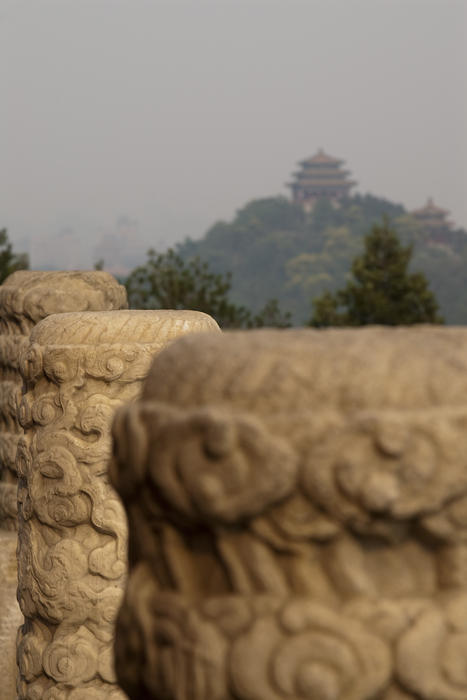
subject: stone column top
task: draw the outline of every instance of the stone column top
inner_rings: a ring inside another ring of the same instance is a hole
[[[206,314],[192,311],[148,310],[119,310],[121,311],[83,312],[56,314],[48,317],[35,326],[30,336],[30,344],[21,354],[20,361],[22,377],[27,381],[36,381],[44,375],[57,384],[67,383],[72,377],[85,376],[103,379],[108,382],[131,383],[146,376],[154,354],[180,335],[205,331],[220,331],[216,321]]]
[[[128,307],[126,291],[111,274],[103,271],[39,271],[19,270],[10,275],[0,287],[0,303],[4,317],[11,319],[20,325],[29,322],[29,326],[54,313],[90,310],[94,311]]]
[[[198,331],[214,330],[219,331],[219,327],[213,318],[205,313],[187,310],[114,310],[112,311],[89,311],[73,313],[58,313],[45,319],[35,327],[30,336],[31,343],[42,345],[74,345],[125,344],[151,344],[156,343],[161,346],[184,333],[192,333]]]
[[[181,461],[176,459],[164,468],[149,470],[168,503],[192,520],[233,522],[263,511],[287,494],[303,493],[338,522],[359,533],[397,537],[402,524],[414,524],[450,541],[463,541],[467,517],[458,528],[450,523],[452,500],[464,496],[467,508],[467,473],[464,456],[467,446],[467,328],[374,328],[354,330],[249,331],[187,336],[170,345],[155,360],[145,382],[140,403],[126,409],[147,427],[147,455],[155,455],[162,462],[165,445],[175,436],[196,435],[201,444],[199,462],[176,484],[183,497],[172,493],[168,485]],[[237,453],[244,453],[245,468],[235,489],[231,483]],[[191,454],[191,465],[199,458]],[[439,519],[428,516],[439,512]]]
[[[158,355],[144,383],[143,398],[197,405],[205,400],[209,402],[244,404],[269,414],[273,411],[289,412],[337,407],[344,412],[381,407],[397,409],[454,405],[467,407],[467,328],[420,325],[413,327],[366,327],[358,329],[313,329],[230,331],[203,337],[191,336],[184,337]],[[214,363],[217,371],[208,374]]]

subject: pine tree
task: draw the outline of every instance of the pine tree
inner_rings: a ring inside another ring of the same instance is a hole
[[[364,253],[354,259],[352,266],[352,278],[344,288],[333,294],[327,292],[313,301],[314,312],[309,324],[316,327],[335,326],[359,326],[371,324],[394,325],[410,325],[418,323],[443,323],[443,319],[439,316],[437,302],[424,275],[420,273],[409,274],[408,269],[412,254],[412,246],[403,247],[395,232],[391,229],[387,218],[383,218],[382,223],[374,225],[370,233],[366,236]]]
[[[214,273],[210,269],[208,263],[198,257],[185,261],[172,248],[166,252],[158,255],[153,249],[148,251],[147,263],[134,269],[127,278],[126,285],[131,308],[148,309],[158,308],[173,309],[188,309],[205,312],[213,316],[222,328],[289,327],[291,314],[280,309],[278,302],[273,298],[254,316],[246,307],[231,302],[229,295],[231,284],[231,275]],[[103,261],[97,261],[96,269],[103,265]]]

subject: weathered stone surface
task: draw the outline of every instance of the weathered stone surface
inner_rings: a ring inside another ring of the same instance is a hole
[[[110,426],[115,409],[124,401],[130,401],[137,395],[155,353],[176,337],[190,332],[219,330],[215,321],[205,314],[187,311],[121,311],[115,312],[56,314],[39,323],[31,333],[30,342],[21,359],[21,369],[27,388],[20,407],[20,421],[26,432],[18,450],[19,496],[19,599],[26,621],[19,635],[18,654],[21,675],[19,694],[20,700],[97,700],[101,698],[115,699],[125,697],[115,684],[113,657],[114,619],[120,603],[126,575],[126,522],[121,504],[107,480],[107,465],[111,449]]]
[[[0,700],[11,700],[15,697],[16,675],[16,632],[23,619],[16,598],[16,542],[17,516],[17,491],[16,454],[18,442],[23,431],[18,422],[17,412],[21,397],[22,383],[19,367],[19,358],[29,341],[29,334],[35,323],[52,313],[91,308],[104,309],[128,307],[125,290],[110,274],[101,272],[78,272],[74,273],[19,271],[9,276],[0,287],[0,679]]]
[[[125,288],[117,282],[113,276],[103,271],[76,271],[72,272],[58,271],[33,271],[21,270],[10,275],[0,287],[0,303],[2,310],[0,327],[3,333],[5,328],[11,333],[19,333],[28,335],[32,327],[41,320],[52,314],[66,312],[89,311],[100,311],[120,309],[127,309],[128,305]]]
[[[0,530],[0,537],[0,700],[11,700],[16,698],[16,637],[18,628],[22,621],[22,615],[16,600],[17,576],[16,554],[17,540],[16,531]]]
[[[466,700],[467,684],[467,329],[421,327],[400,329],[269,331],[238,332],[180,339],[155,359],[140,400],[119,410],[114,423],[114,454],[110,469],[111,480],[125,503],[130,530],[130,575],[118,623],[116,647],[118,680],[130,697],[179,700]]]
[[[16,553],[17,535],[17,482],[15,462],[17,443],[22,431],[17,420],[17,405],[21,390],[21,379],[17,364],[17,357],[26,338],[20,335],[10,336],[3,332],[0,336],[0,680],[0,700],[10,700],[15,697],[16,679],[16,632],[23,619],[16,599],[17,577]]]

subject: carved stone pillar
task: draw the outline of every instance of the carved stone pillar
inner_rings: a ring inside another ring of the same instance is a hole
[[[122,596],[126,573],[126,521],[119,499],[108,483],[107,466],[111,448],[110,425],[115,410],[121,403],[135,398],[155,353],[176,337],[190,332],[219,330],[215,321],[205,314],[187,311],[123,311],[107,313],[80,313],[55,315],[39,323],[31,334],[31,343],[22,357],[21,369],[28,389],[21,403],[20,421],[26,431],[18,449],[19,499],[19,600],[26,622],[19,636],[18,657],[21,676],[19,698],[31,700],[95,700],[125,697],[115,684],[113,660],[114,621]]]
[[[253,331],[180,339],[155,359],[139,401],[118,411],[114,425],[114,454],[110,468],[111,481],[123,499],[130,523],[130,575],[117,627],[116,658],[118,680],[131,699],[208,700],[466,700],[467,689],[467,329],[421,327],[400,329]]]
[[[23,431],[18,422],[17,408],[21,394],[22,382],[19,370],[19,357],[23,348],[28,344],[31,330],[37,322],[52,313],[92,308],[107,310],[127,307],[125,289],[108,273],[99,272],[81,273],[18,271],[9,276],[0,287],[0,700],[11,700],[15,697],[16,677],[16,638],[17,630],[23,619],[16,599],[17,577],[16,555],[17,539],[17,479],[15,461],[18,441]]]

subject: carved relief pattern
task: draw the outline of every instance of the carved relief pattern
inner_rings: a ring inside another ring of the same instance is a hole
[[[102,310],[126,308],[127,304],[125,289],[107,272],[77,272],[73,273],[53,272],[19,271],[8,277],[0,288],[0,493],[0,521],[5,529],[17,529],[17,506],[16,501],[17,479],[15,463],[19,435],[23,432],[18,423],[17,411],[21,394],[22,382],[19,369],[19,357],[27,344],[30,332],[36,323],[50,314],[92,308]]]
[[[16,683],[16,632],[23,619],[16,599],[17,575],[16,568],[17,489],[16,454],[19,441],[23,431],[18,421],[18,407],[20,403],[22,390],[22,379],[20,374],[19,359],[29,342],[29,335],[36,322],[54,312],[88,308],[90,304],[96,308],[119,308],[127,305],[124,288],[106,273],[72,273],[19,271],[8,277],[0,287],[0,527],[2,584],[0,614],[0,700],[10,700],[13,696]]]
[[[118,621],[116,651],[119,682],[131,699],[205,700],[465,700],[467,691],[467,409],[462,396],[467,332],[435,329],[371,330],[328,332],[305,331],[238,333],[180,340],[155,360],[140,401],[119,409],[114,424],[114,453],[110,469],[111,480],[125,503],[130,530],[130,576]],[[410,366],[416,352],[421,387],[411,389],[402,360]],[[432,383],[433,366],[442,374],[459,372],[460,386]],[[357,350],[370,346],[375,355],[364,366]],[[326,381],[328,397],[316,393],[318,382]],[[336,357],[341,357],[344,368],[327,370]],[[390,380],[380,365],[394,368]]]
[[[28,340],[26,336],[20,335],[9,336],[5,334],[0,334],[0,460],[0,528],[8,530],[17,530],[17,479],[15,462],[17,445],[22,430],[18,422],[17,411],[21,394],[22,380],[19,372],[18,359],[21,352]]]
[[[114,621],[121,599],[127,569],[126,554],[127,537],[125,516],[119,499],[107,480],[107,465],[110,453],[110,425],[116,408],[137,395],[155,353],[175,336],[195,330],[219,330],[215,322],[206,315],[193,312],[123,311],[108,313],[82,313],[55,315],[38,324],[31,335],[30,344],[21,356],[21,369],[27,388],[20,407],[20,421],[26,432],[18,447],[17,464],[19,479],[19,600],[26,622],[19,635],[18,656],[21,676],[19,698],[31,700],[95,700],[103,698],[114,700],[125,697],[115,684],[113,657]]]

